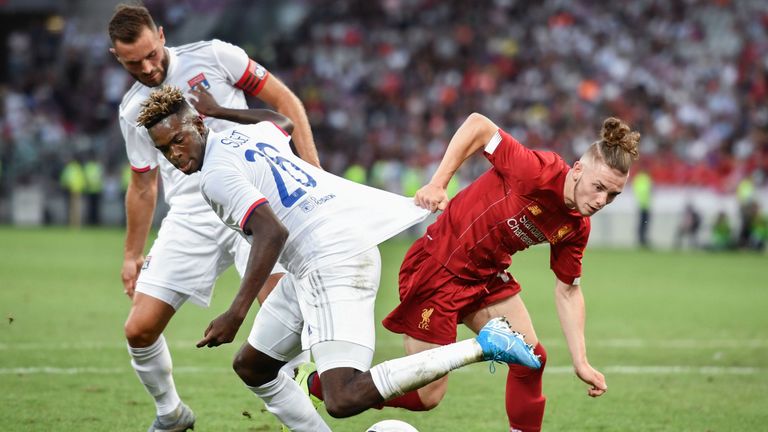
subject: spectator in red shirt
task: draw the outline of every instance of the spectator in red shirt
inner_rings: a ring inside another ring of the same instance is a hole
[[[583,252],[590,232],[590,216],[612,202],[623,191],[632,162],[637,159],[639,135],[620,119],[609,118],[604,121],[600,137],[571,168],[554,152],[529,150],[483,115],[471,114],[455,133],[432,180],[417,192],[415,199],[422,208],[444,211],[409,250],[402,265],[399,277],[401,304],[384,319],[384,326],[394,332],[404,334],[406,351],[410,354],[455,342],[457,324],[462,322],[476,332],[493,317],[506,316],[513,329],[524,333],[541,359],[542,369],[535,370],[509,364],[506,393],[506,407],[512,432],[541,430],[545,401],[542,391],[542,374],[547,354],[539,341],[520,293],[521,287],[508,270],[512,255],[538,243],[550,243],[551,267],[556,277],[555,295],[557,310],[577,376],[589,386],[588,395],[594,397],[604,394],[607,388],[604,375],[591,366],[587,358],[584,330],[585,316],[584,300],[580,285]],[[481,148],[493,166],[449,202],[445,186],[465,160]],[[446,376],[435,382],[387,403],[415,410],[431,409],[439,403],[448,388]]]

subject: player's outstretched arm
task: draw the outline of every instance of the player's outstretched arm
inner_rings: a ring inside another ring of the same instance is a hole
[[[302,159],[311,164],[320,168],[321,167],[318,154],[312,134],[309,121],[304,107],[300,99],[281,81],[274,75],[270,75],[262,90],[258,93],[257,97],[267,104],[273,107],[280,113],[286,116],[293,122],[294,130],[291,135],[298,154]]]
[[[462,163],[478,150],[486,145],[499,128],[493,122],[486,117],[477,113],[471,113],[455,133],[451,139],[441,162],[429,183],[417,191],[415,198],[416,204],[433,212],[445,209],[448,200],[446,189],[449,182]]]
[[[556,282],[555,295],[557,310],[561,325],[572,359],[575,372],[580,379],[591,386],[588,390],[588,395],[594,397],[600,396],[606,392],[607,388],[603,374],[592,367],[587,360],[586,347],[584,334],[585,322],[585,307],[583,295],[579,285],[566,284],[558,279]]]
[[[144,260],[143,252],[152,221],[156,204],[158,190],[157,189],[157,168],[143,173],[132,171],[131,180],[126,192],[125,202],[126,210],[126,234],[124,248],[124,259],[121,272],[121,277],[125,293],[132,298],[134,293],[139,272]]]
[[[212,347],[231,342],[236,335],[251,306],[270,275],[288,237],[288,231],[273,212],[268,204],[264,204],[254,209],[244,227],[244,232],[256,239],[251,248],[248,264],[239,289],[229,309],[211,322],[205,332],[204,338],[197,343],[197,347],[207,346]]]
[[[189,92],[193,97],[191,103],[199,113],[206,116],[218,118],[242,124],[254,124],[263,121],[269,121],[274,123],[289,134],[293,132],[294,127],[292,121],[287,117],[277,112],[266,109],[234,109],[223,107],[216,102],[213,96],[203,86],[198,85]]]

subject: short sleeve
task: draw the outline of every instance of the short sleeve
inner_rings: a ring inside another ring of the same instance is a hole
[[[151,140],[146,129],[128,121],[125,118],[121,113],[119,122],[122,134],[124,139],[127,156],[132,170],[136,172],[146,172],[157,167],[159,154]]]
[[[579,285],[579,281],[582,271],[582,264],[583,254],[587,244],[590,230],[589,220],[585,217],[584,224],[570,238],[566,238],[564,241],[551,244],[550,251],[550,267],[560,281],[573,285]]]
[[[236,87],[241,89],[250,95],[255,96],[259,93],[268,79],[269,75],[268,71],[262,66],[248,57],[247,53],[241,48],[223,41],[213,39],[212,44],[214,53],[224,71],[228,81]]]
[[[220,164],[202,175],[201,182],[201,190],[205,199],[226,225],[238,227],[242,232],[253,211],[260,206],[268,203],[266,198],[246,177],[243,173],[234,168]]]
[[[506,178],[521,180],[527,180],[539,178],[547,165],[551,163],[551,156],[549,152],[540,152],[531,150],[522,145],[512,136],[500,129],[499,129],[484,148],[484,154],[493,166]]]

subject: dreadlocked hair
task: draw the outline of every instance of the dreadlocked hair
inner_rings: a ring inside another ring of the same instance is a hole
[[[604,120],[601,131],[601,139],[591,145],[585,154],[589,156],[594,160],[598,160],[604,162],[607,166],[620,172],[623,174],[627,174],[633,162],[639,158],[638,146],[640,137],[640,133],[632,130],[626,123],[619,119],[614,117],[610,117]]]
[[[147,100],[142,103],[142,109],[137,120],[138,124],[148,129],[172,114],[176,114],[186,106],[186,101],[180,89],[169,85],[164,85],[159,89],[152,92]]]

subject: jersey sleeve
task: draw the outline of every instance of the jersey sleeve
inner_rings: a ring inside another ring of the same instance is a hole
[[[159,153],[154,146],[145,128],[139,126],[127,120],[121,112],[119,122],[121,131],[124,139],[127,156],[132,170],[141,173],[149,171],[158,166],[158,157]]]
[[[247,53],[241,48],[223,41],[214,39],[212,44],[214,53],[227,76],[228,81],[236,87],[241,89],[251,96],[257,96],[269,78],[269,72],[262,66],[248,57]]]
[[[549,153],[534,151],[525,147],[509,134],[499,129],[489,141],[484,150],[484,155],[494,167],[498,171],[506,178],[519,180],[528,182],[535,179],[541,179],[537,184],[546,183],[547,179],[542,179],[542,173],[546,172],[545,168],[552,162],[548,159]]]
[[[551,244],[550,251],[550,267],[559,280],[570,285],[580,285],[580,278],[582,271],[582,264],[583,254],[587,244],[589,235],[590,227],[589,220],[585,218],[584,223],[573,236],[561,242]]]
[[[266,197],[248,180],[244,174],[233,167],[219,164],[216,168],[212,169],[201,178],[201,190],[205,198],[220,218],[229,226],[238,226],[241,231],[245,232],[245,225],[255,209],[264,204],[268,204]]]

